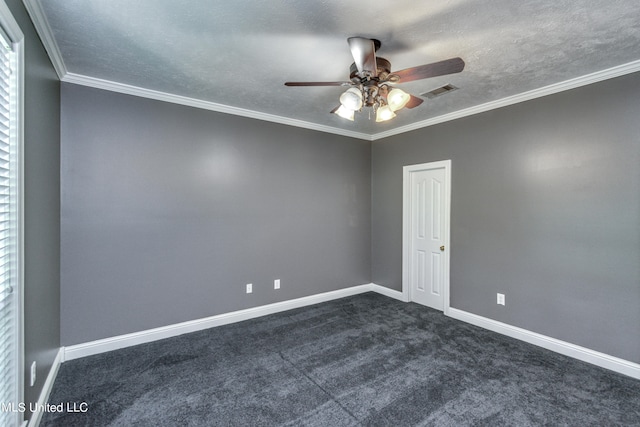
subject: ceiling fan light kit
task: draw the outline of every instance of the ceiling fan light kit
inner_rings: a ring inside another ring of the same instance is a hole
[[[340,96],[340,101],[341,105],[345,108],[353,111],[360,110],[363,104],[363,95],[361,91],[355,88],[351,88],[346,91]]]
[[[375,53],[381,45],[381,41],[359,37],[352,37],[347,40],[354,60],[350,68],[350,82],[286,82],[284,86],[349,86],[346,91],[340,95],[340,105],[330,112],[354,122],[355,111],[360,111],[364,106],[372,108],[378,122],[386,121],[396,117],[395,112],[405,108],[414,108],[421,104],[423,100],[392,86],[394,84],[461,72],[466,64],[460,57],[409,68],[392,73],[390,61],[380,57],[376,57]]]
[[[343,105],[341,105],[335,109],[331,112],[345,119],[352,121],[354,121],[355,114],[355,110],[347,108]]]
[[[387,98],[387,102],[390,109],[394,111],[398,111],[406,106],[410,99],[410,95],[398,88],[394,88],[388,93]]]
[[[377,108],[376,115],[376,122],[381,122],[389,120],[395,117],[396,117],[396,115],[389,105],[384,105],[382,106]]]

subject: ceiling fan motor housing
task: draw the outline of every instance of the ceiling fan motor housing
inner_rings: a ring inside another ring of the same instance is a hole
[[[384,58],[378,57],[376,58],[377,72],[378,76],[384,73],[388,75],[391,71],[391,65],[389,61]],[[350,65],[350,79],[359,78],[358,71],[357,67],[355,62]]]

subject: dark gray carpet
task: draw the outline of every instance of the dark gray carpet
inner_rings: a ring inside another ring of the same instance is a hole
[[[445,317],[442,313],[414,304],[407,304],[376,294],[370,293],[63,363],[51,395],[50,403],[87,402],[87,413],[45,413],[42,426],[370,426],[509,426],[569,425],[574,426],[640,425],[640,381],[581,362]]]

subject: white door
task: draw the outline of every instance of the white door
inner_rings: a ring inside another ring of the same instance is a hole
[[[445,305],[445,292],[448,297],[448,261],[447,252],[448,230],[448,176],[446,166],[439,162],[435,164],[419,165],[413,166],[413,170],[408,170],[408,183],[405,181],[405,196],[410,199],[404,203],[408,210],[405,221],[406,233],[405,249],[408,287],[410,300],[442,311]]]

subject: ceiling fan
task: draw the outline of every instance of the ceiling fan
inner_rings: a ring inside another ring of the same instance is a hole
[[[395,112],[403,108],[414,108],[421,104],[424,100],[391,86],[397,83],[403,83],[433,77],[461,72],[465,65],[464,61],[458,57],[392,72],[390,62],[382,57],[376,57],[376,52],[382,44],[379,40],[360,37],[352,37],[347,39],[354,61],[350,68],[350,81],[338,82],[286,82],[284,86],[341,86],[350,87],[340,97],[340,104],[330,112],[344,118],[353,121],[355,112],[361,110],[363,106],[371,107],[376,115],[376,122],[386,121],[396,116]]]

